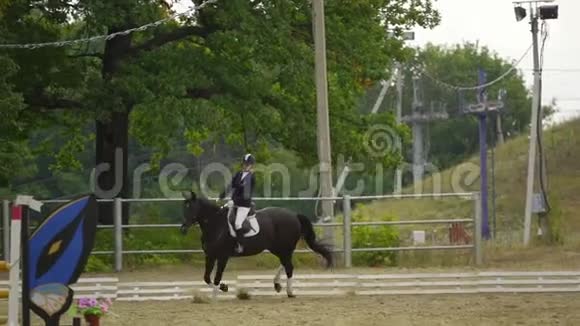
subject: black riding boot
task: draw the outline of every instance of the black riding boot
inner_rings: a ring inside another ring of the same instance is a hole
[[[243,235],[244,233],[243,228],[241,229],[236,231],[236,237],[237,241],[236,248],[235,247],[236,252],[241,253],[243,252],[243,248],[241,244],[241,240],[243,239]]]

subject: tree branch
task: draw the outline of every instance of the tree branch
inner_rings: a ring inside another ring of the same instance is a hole
[[[160,34],[154,37],[148,41],[142,44],[132,47],[129,52],[129,55],[135,55],[142,51],[148,51],[153,50],[162,46],[166,44],[193,36],[197,36],[202,38],[206,37],[213,32],[208,29],[200,26],[184,26],[168,33]]]
[[[214,89],[205,89],[202,88],[198,89],[188,89],[186,92],[186,97],[193,99],[211,99],[213,96],[218,95],[222,92],[219,91]]]
[[[102,60],[103,60],[104,57],[103,54],[99,53],[83,53],[79,54],[69,55],[66,57],[71,58],[76,58],[91,57],[98,58]]]
[[[25,99],[25,103],[30,106],[33,110],[41,112],[62,110],[79,109],[83,108],[83,104],[80,102],[74,100],[58,98],[54,98],[46,96],[36,96],[29,98]]]

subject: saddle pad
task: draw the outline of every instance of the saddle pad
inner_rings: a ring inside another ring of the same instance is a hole
[[[252,237],[258,234],[260,230],[259,224],[256,218],[255,212],[253,215],[249,215],[245,220],[242,225],[242,229],[246,229],[250,230],[242,235],[246,238]],[[235,219],[235,215],[233,215],[233,209],[230,207],[227,214],[228,218],[228,225],[231,236],[235,238],[236,234],[234,226]]]

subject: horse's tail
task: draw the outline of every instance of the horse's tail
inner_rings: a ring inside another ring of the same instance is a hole
[[[301,224],[302,231],[302,235],[304,239],[310,248],[315,252],[319,254],[325,259],[327,263],[327,267],[331,267],[333,264],[333,257],[331,247],[323,244],[317,241],[313,226],[310,220],[305,215],[298,214],[298,217]]]

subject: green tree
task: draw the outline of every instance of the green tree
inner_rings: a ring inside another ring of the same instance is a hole
[[[21,175],[27,172],[25,162],[31,155],[27,142],[26,125],[20,122],[17,118],[24,108],[21,96],[13,92],[13,88],[6,80],[16,73],[17,67],[11,59],[4,56],[0,56],[0,139],[3,139],[0,143],[0,178],[0,187],[4,187],[8,185],[11,177],[15,175]]]
[[[97,178],[98,188],[108,190],[120,183],[119,196],[130,196],[128,165],[128,145],[131,134],[141,145],[155,150],[151,161],[155,163],[170,152],[174,139],[186,139],[190,151],[199,154],[205,141],[222,142],[252,150],[273,143],[296,152],[308,163],[316,160],[316,128],[312,24],[310,2],[305,0],[281,1],[220,0],[190,15],[143,32],[123,35],[104,41],[97,41],[64,47],[50,47],[33,50],[11,50],[0,53],[11,57],[19,71],[8,80],[26,104],[21,110],[29,119],[59,126],[70,141],[56,150],[56,168],[80,167],[77,155],[91,138],[84,130],[94,120],[95,165],[107,164],[109,168]],[[331,129],[334,153],[347,153],[357,159],[367,159],[362,140],[368,124],[378,121],[393,124],[386,114],[361,120],[355,107],[356,101],[369,83],[385,78],[384,63],[403,55],[401,39],[387,37],[389,29],[400,35],[401,31],[412,26],[432,27],[440,20],[429,0],[367,0],[363,1],[326,1]],[[1,25],[6,29],[3,43],[45,42],[105,33],[109,34],[142,25],[171,15],[172,11],[165,1],[153,0],[100,1],[90,0],[55,0],[43,2],[27,0],[3,1]],[[102,221],[110,222],[110,214],[103,208]],[[43,143],[50,144],[50,136]],[[122,155],[116,157],[117,148]]]
[[[423,48],[417,50],[414,59],[405,62],[403,114],[410,115],[413,110],[413,67],[421,66],[416,81],[421,90],[418,95],[425,111],[436,110],[444,106],[450,118],[444,121],[438,120],[428,124],[428,133],[429,160],[440,169],[450,167],[476,152],[479,148],[478,127],[477,117],[462,114],[462,109],[468,105],[477,103],[477,91],[458,91],[443,84],[458,86],[475,86],[478,82],[478,70],[483,69],[487,74],[487,82],[492,81],[513,68],[513,64],[487,48],[469,42],[450,46],[428,44]],[[505,107],[501,112],[502,131],[505,138],[513,137],[527,131],[530,121],[531,94],[526,87],[522,74],[516,69],[504,79],[486,89],[488,100],[496,100],[501,89],[506,92]],[[374,87],[362,101],[363,112],[369,112],[378,95],[379,87]],[[382,111],[392,111],[394,107],[396,92],[392,90],[382,104]],[[488,140],[491,145],[496,133],[495,116],[490,116],[488,127]]]

